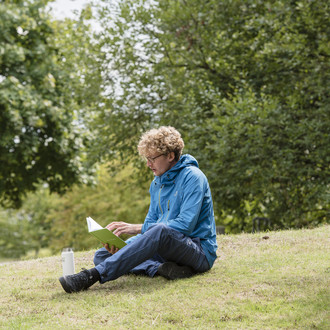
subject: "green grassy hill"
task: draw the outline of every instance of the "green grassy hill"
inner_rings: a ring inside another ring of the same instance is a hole
[[[219,249],[217,261],[210,272],[187,279],[174,281],[168,281],[160,277],[152,279],[141,276],[125,276],[117,280],[103,285],[97,284],[87,291],[75,294],[65,294],[57,280],[61,273],[61,259],[59,255],[47,258],[9,263],[0,265],[1,284],[0,289],[0,329],[144,329],[149,328],[176,329],[180,328],[201,329],[223,328],[228,329],[312,329],[329,329],[329,287],[330,281],[329,248],[330,226],[323,226],[316,229],[218,236]],[[92,267],[93,251],[75,253],[76,272],[82,267],[88,268]]]

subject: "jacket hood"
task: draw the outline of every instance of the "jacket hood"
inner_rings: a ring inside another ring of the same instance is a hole
[[[158,183],[165,183],[173,181],[178,173],[184,168],[190,166],[199,167],[197,160],[192,156],[188,154],[183,154],[180,158],[178,162],[170,169],[162,175],[160,176],[155,176],[155,177],[154,181]]]

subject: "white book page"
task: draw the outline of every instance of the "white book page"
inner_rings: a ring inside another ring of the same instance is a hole
[[[88,227],[89,232],[90,232],[94,231],[99,230],[104,228],[101,226],[95,221],[90,217],[87,217],[86,219]]]

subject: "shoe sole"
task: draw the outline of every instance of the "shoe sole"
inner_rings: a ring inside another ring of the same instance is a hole
[[[65,292],[70,293],[72,293],[72,289],[71,291],[69,287],[67,284],[65,277],[60,277],[59,280],[62,286],[65,291]]]

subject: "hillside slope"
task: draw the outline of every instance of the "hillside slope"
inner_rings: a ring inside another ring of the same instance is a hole
[[[57,279],[61,274],[61,259],[59,255],[47,258],[9,263],[0,265],[0,328],[53,329],[100,329],[105,327],[114,329],[151,328],[175,329],[179,328],[210,329],[215,328],[238,329],[295,329],[312,328],[325,329],[330,327],[329,316],[329,248],[330,226],[323,226],[316,229],[218,236],[219,247],[217,260],[211,271],[188,279],[173,281],[168,281],[160,277],[152,279],[141,276],[124,276],[118,280],[101,285],[97,284],[87,291],[71,295],[64,293]],[[88,268],[92,267],[93,251],[75,253],[76,272],[83,267]]]

